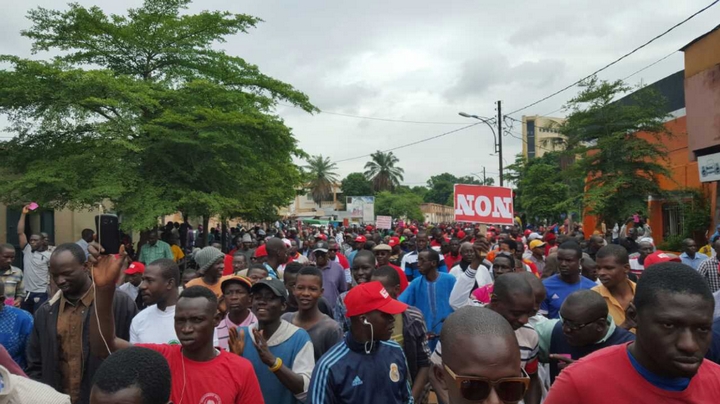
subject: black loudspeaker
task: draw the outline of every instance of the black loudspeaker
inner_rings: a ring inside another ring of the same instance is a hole
[[[96,234],[98,241],[104,250],[104,254],[115,254],[119,253],[120,241],[119,221],[117,216],[110,214],[95,215]]]

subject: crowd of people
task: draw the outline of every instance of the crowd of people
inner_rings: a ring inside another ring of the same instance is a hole
[[[720,324],[718,317],[720,230],[710,238],[714,250],[700,253],[694,240],[685,240],[682,255],[656,250],[649,226],[642,222],[609,236],[555,227],[488,227],[456,223],[435,225],[397,222],[391,231],[356,225],[309,226],[281,221],[271,225],[211,229],[207,235],[187,224],[174,223],[146,232],[137,247],[125,236],[118,254],[106,254],[90,228],[82,231],[79,242],[50,246],[42,234],[25,235],[25,208],[18,229],[24,269],[14,268],[15,246],[0,244],[0,294],[4,299],[0,315],[0,403],[147,403],[252,404],[429,403],[431,399],[444,404],[485,403],[712,403],[720,397]]]

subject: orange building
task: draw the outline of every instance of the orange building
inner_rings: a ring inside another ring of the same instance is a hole
[[[703,187],[699,178],[697,162],[688,160],[689,149],[685,103],[684,80],[684,72],[680,71],[650,85],[667,99],[668,111],[671,117],[664,125],[669,133],[661,138],[660,142],[666,150],[666,160],[661,163],[670,170],[670,177],[660,176],[658,180],[662,191],[677,191],[685,189],[697,189],[709,193],[709,187]],[[648,221],[652,229],[652,236],[656,244],[662,243],[666,237],[681,234],[683,229],[682,204],[676,199],[669,200],[656,195],[649,195],[647,211]],[[587,230],[601,228],[595,215],[585,214],[583,221],[583,227]],[[653,135],[642,132],[635,134],[652,142],[659,142]],[[631,95],[618,102],[629,102]],[[607,229],[612,228],[614,224],[606,223]]]

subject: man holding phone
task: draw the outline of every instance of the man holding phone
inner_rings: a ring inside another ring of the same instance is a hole
[[[40,233],[35,233],[31,235],[29,241],[25,232],[25,225],[26,215],[32,210],[37,209],[38,205],[34,203],[24,206],[18,223],[17,230],[20,248],[22,249],[24,258],[24,283],[26,294],[25,298],[21,304],[21,308],[32,314],[48,299],[48,289],[49,281],[48,266],[51,254],[48,250],[46,238]]]

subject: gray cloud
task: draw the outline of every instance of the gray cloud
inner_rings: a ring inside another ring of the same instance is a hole
[[[494,101],[503,100],[503,111],[512,111],[566,86],[670,27],[707,4],[707,0],[655,0],[619,1],[562,0],[497,2],[408,0],[355,2],[254,0],[231,2],[224,0],[197,0],[188,12],[219,9],[258,16],[266,21],[248,34],[232,37],[217,47],[257,65],[265,73],[289,83],[308,94],[313,102],[325,111],[405,120],[471,123],[457,116],[458,110],[481,115],[494,115]],[[361,120],[328,114],[312,115],[281,105],[276,112],[292,127],[301,147],[310,154],[324,154],[336,160],[357,156],[419,140],[461,127],[457,125],[421,125]],[[492,157],[492,137],[487,127],[476,127],[395,152],[405,170],[406,183],[424,183],[430,175],[445,171],[460,175],[481,171],[483,166],[494,175],[498,170],[497,157]],[[618,80],[662,57],[717,25],[720,7],[715,7],[657,42],[603,73],[601,78]],[[19,35],[19,30],[30,26],[24,15],[32,7],[62,8],[65,2],[52,0],[4,1],[0,20],[0,53],[30,56],[30,42]],[[651,83],[683,68],[682,55],[676,55],[632,78],[630,83]],[[123,13],[127,8],[140,6],[143,0],[78,0],[82,5],[97,5],[108,12]],[[517,114],[542,114],[556,110],[576,93],[572,90]],[[509,163],[521,149],[520,139],[504,137],[504,154]],[[339,163],[339,175],[362,170],[366,158]]]

